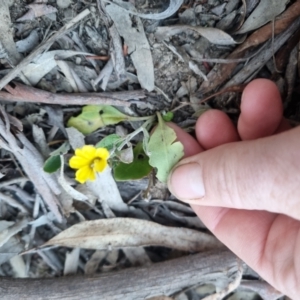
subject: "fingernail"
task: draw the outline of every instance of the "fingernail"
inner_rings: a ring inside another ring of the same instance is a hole
[[[170,176],[169,181],[169,188],[172,193],[178,198],[184,201],[192,200],[204,197],[205,193],[204,183],[203,182],[202,171],[199,164],[195,163],[188,163],[190,164],[181,165],[174,169]]]

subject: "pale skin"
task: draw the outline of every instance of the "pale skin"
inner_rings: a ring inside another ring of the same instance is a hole
[[[282,100],[275,84],[265,79],[257,79],[250,83],[243,92],[240,117],[239,117],[237,129],[226,114],[217,110],[211,110],[202,115],[196,123],[196,140],[174,124],[169,125],[176,130],[178,139],[184,144],[185,157],[174,169],[169,179],[169,188],[177,198],[190,204],[196,213],[211,232],[238,256],[278,290],[293,299],[300,299],[300,127],[292,129],[283,116]]]

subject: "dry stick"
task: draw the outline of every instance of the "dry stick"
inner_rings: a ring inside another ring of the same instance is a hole
[[[43,42],[32,52],[24,59],[13,69],[4,77],[0,80],[0,90],[4,88],[8,83],[16,77],[17,77],[20,72],[30,63],[38,56],[48,49],[52,44],[69,30],[76,24],[84,18],[90,14],[90,13],[89,9],[85,9],[68,23],[66,24],[58,31],[47,40]]]
[[[279,291],[278,291],[267,283],[267,282],[262,281],[244,280],[243,280],[240,285],[241,288],[244,288],[255,292],[259,294],[262,298],[263,299],[273,300],[280,299],[278,298],[285,296]]]
[[[233,63],[246,62],[255,57],[263,50],[266,48],[267,44],[264,44],[258,51],[248,57],[236,59],[230,59],[224,58],[226,59],[218,58],[192,58],[194,61],[201,62],[217,63],[222,64],[228,64]]]
[[[209,81],[204,81],[198,90],[198,94],[201,95],[211,92],[215,89],[222,85],[231,75],[238,63],[236,62],[231,64],[221,65],[216,65],[210,72],[207,76]],[[236,48],[227,58],[230,59],[235,59],[243,57],[246,51],[263,43],[268,40],[272,37],[272,24],[267,24],[254,32],[247,38],[245,42]],[[300,15],[300,0],[295,1],[289,8],[276,19],[275,28],[275,34],[279,34],[288,28]]]
[[[45,91],[31,87],[18,83],[14,83],[14,86],[8,84],[5,88],[9,93],[0,90],[0,100],[9,101],[28,102],[48,104],[71,105],[101,105],[99,104],[107,105],[122,106],[129,107],[131,104],[126,100],[135,99],[140,99],[146,97],[145,92],[142,90],[106,93],[93,93],[71,94],[57,94]]]
[[[288,64],[290,54],[293,50],[299,43],[300,35],[300,28],[286,44],[284,48],[283,46],[276,54],[276,64],[278,68],[279,73],[282,73],[286,68]]]
[[[233,85],[237,85],[242,83],[246,81],[249,77],[266,64],[272,57],[275,51],[275,54],[291,36],[299,29],[300,25],[300,18],[296,19],[284,32],[277,36],[274,42],[273,47],[274,52],[272,51],[268,50],[269,47],[251,60],[247,65],[230,80],[226,83],[225,88],[229,87]],[[271,40],[267,42],[271,47],[272,41]]]
[[[195,103],[198,104],[203,104],[211,99],[221,95],[225,93],[242,93],[246,86],[246,84],[241,84],[239,85],[232,86],[222,89],[222,90],[211,95],[201,100],[199,98],[199,102]],[[183,102],[182,104],[175,108],[170,111],[173,112],[174,112],[186,106],[193,105],[193,103],[187,102]]]
[[[5,278],[1,277],[0,282],[2,300],[8,300],[21,298],[33,300],[42,299],[71,299],[75,300],[87,299],[91,300],[96,299],[124,300],[141,299],[145,299],[160,295],[171,295],[183,289],[191,286],[205,283],[220,279],[220,274],[226,274],[226,270],[237,268],[237,259],[231,252],[226,250],[218,252],[210,252],[187,256],[177,259],[154,264],[149,267],[132,268],[110,273],[102,274],[98,276],[75,276],[56,278],[34,279],[21,279]]]

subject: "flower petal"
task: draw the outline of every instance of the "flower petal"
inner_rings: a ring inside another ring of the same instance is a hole
[[[96,179],[96,174],[92,168],[90,168],[90,170],[88,180],[93,181]]]
[[[93,168],[94,172],[103,172],[107,166],[107,160],[101,159],[97,159],[94,161],[94,165]]]
[[[95,158],[96,154],[96,148],[94,146],[88,145],[86,145],[81,148],[76,149],[75,151],[75,155],[78,156],[91,160],[93,160]]]
[[[81,156],[73,156],[69,161],[69,166],[74,169],[79,169],[90,164],[90,160]]]
[[[106,160],[108,159],[110,155],[109,151],[105,148],[100,148],[96,149],[96,154],[95,152],[96,157]]]
[[[81,168],[76,172],[76,180],[80,182],[80,183],[84,183],[88,180],[95,180],[95,175],[93,171],[90,166],[85,166]]]

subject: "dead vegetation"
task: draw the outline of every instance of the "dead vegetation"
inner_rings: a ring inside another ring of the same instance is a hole
[[[108,136],[116,135],[123,140],[114,150],[122,164],[136,163],[136,158],[142,159],[141,164],[132,165],[134,169],[145,168],[146,143],[156,112],[160,112],[165,118],[172,111],[173,121],[191,132],[198,116],[207,109],[217,108],[227,112],[234,121],[239,113],[240,95],[246,83],[257,77],[266,77],[276,82],[283,96],[286,117],[296,124],[300,121],[299,88],[300,1],[266,0],[230,0],[225,2],[216,0],[132,0],[128,1],[114,0],[43,1],[3,0],[0,9],[0,148],[1,171],[0,190],[0,249],[1,299],[84,299],[249,299],[280,299],[284,298],[223,246],[205,227],[188,206],[176,200],[169,192],[165,184],[158,181],[152,168],[135,180],[124,179],[116,170],[114,163],[94,180],[81,185],[74,180],[75,172],[67,164],[75,149],[86,145],[95,145]],[[78,126],[69,127],[71,118],[80,115],[82,106],[97,105],[99,110]],[[118,110],[109,109],[109,113],[122,118],[123,123],[107,118],[105,106],[116,106]],[[59,166],[52,172],[45,172],[45,163],[50,161],[51,168],[54,160]],[[138,152],[138,145],[142,140],[144,149]],[[87,130],[84,135],[80,126],[86,126]],[[111,169],[120,180],[116,183]]]

